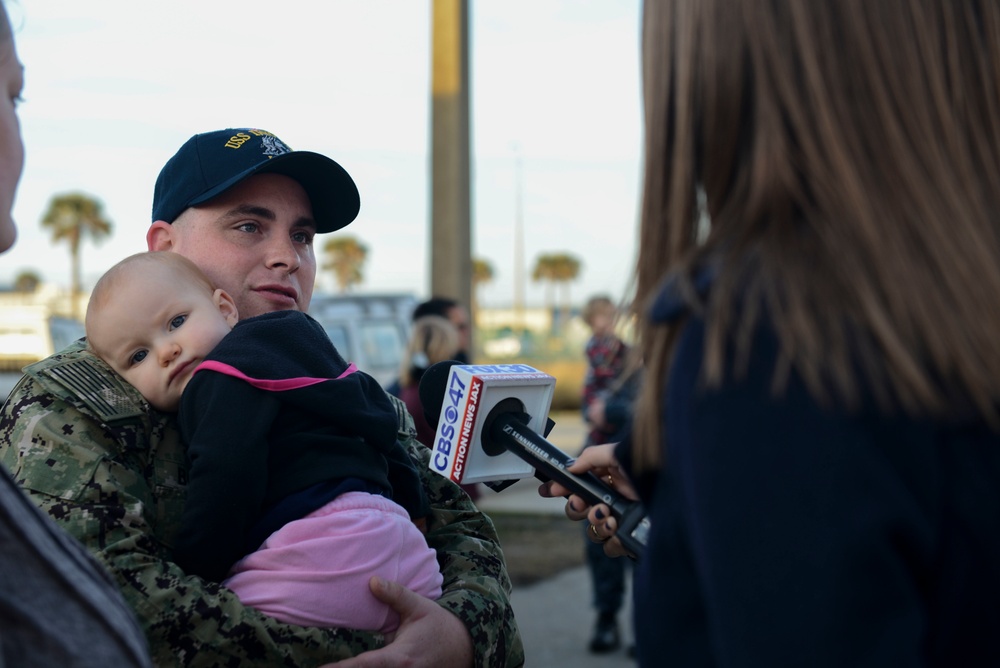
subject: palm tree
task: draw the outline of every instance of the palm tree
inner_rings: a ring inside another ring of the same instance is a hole
[[[578,278],[581,267],[581,261],[568,253],[541,254],[537,259],[532,275],[534,281],[548,281],[546,304],[547,308],[554,308],[553,292],[558,284],[563,286],[563,294],[560,323],[565,322],[568,318],[570,301],[569,296],[569,282]]]
[[[478,291],[481,284],[490,282],[494,276],[494,271],[492,266],[489,261],[481,258],[473,258],[472,263],[472,282],[473,286],[472,295],[472,303],[473,321],[475,323],[479,305]]]
[[[69,243],[71,258],[71,291],[74,313],[79,319],[78,306],[78,297],[81,291],[81,268],[80,255],[81,243],[86,236],[98,242],[109,236],[112,229],[112,222],[105,217],[102,203],[96,198],[80,193],[65,193],[53,196],[41,221],[42,227],[51,229],[53,243],[57,243],[64,240]]]
[[[14,283],[14,291],[20,293],[32,293],[36,291],[42,280],[38,273],[29,269],[20,271],[16,276]]]
[[[323,247],[327,260],[323,265],[321,269],[333,272],[340,293],[346,293],[353,285],[361,283],[363,279],[362,269],[368,255],[368,248],[353,236],[338,236],[329,238]]]
[[[532,279],[534,282],[547,281],[545,296],[545,305],[547,309],[551,309],[553,305],[554,282],[553,277],[554,275],[553,256],[548,254],[544,254],[537,257],[535,263],[532,273]]]

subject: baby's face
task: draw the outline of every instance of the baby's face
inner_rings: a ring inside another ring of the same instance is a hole
[[[189,280],[180,280],[163,266],[147,265],[142,273],[116,287],[108,302],[102,307],[89,330],[89,344],[114,369],[132,385],[159,411],[173,412],[178,409],[181,395],[197,366],[231,329],[237,319],[235,307],[223,291],[210,292],[207,288]]]

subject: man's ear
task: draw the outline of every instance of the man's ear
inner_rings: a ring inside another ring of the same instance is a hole
[[[155,221],[146,233],[147,247],[149,251],[165,251],[173,249],[175,231],[172,225],[164,221]]]
[[[239,319],[239,313],[234,301],[228,293],[221,289],[216,289],[213,294],[213,300],[231,328],[235,326]]]

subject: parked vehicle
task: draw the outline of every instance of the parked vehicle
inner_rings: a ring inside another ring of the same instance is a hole
[[[338,350],[347,361],[355,363],[359,369],[371,375],[384,387],[388,385],[398,377],[403,354],[409,337],[412,313],[418,302],[414,295],[403,294],[328,295],[313,295],[309,312],[325,329]]]
[[[22,370],[25,366],[41,360],[85,335],[83,322],[70,318],[52,315],[46,306],[37,303],[3,307],[3,316],[0,320],[0,400],[4,400],[22,375]]]
[[[385,387],[398,377],[403,352],[409,337],[412,312],[418,301],[411,294],[325,295],[313,295],[310,313],[324,328],[344,358],[372,376]],[[33,304],[4,307],[0,325],[0,401],[4,400],[22,375],[23,367],[43,359],[84,335],[83,323],[69,318],[49,315],[48,307]]]

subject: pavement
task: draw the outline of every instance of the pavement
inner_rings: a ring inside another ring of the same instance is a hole
[[[585,565],[565,570],[548,579],[525,586],[515,586],[511,600],[524,645],[527,668],[625,668],[637,665],[626,654],[625,647],[633,641],[631,627],[631,590],[627,591],[626,598],[618,618],[624,646],[619,651],[600,655],[591,654],[587,648],[595,619],[595,612],[592,607],[590,577]],[[537,493],[538,481],[531,476],[498,493],[485,489],[478,505],[487,514],[497,511],[512,512],[533,512],[564,515],[565,500],[541,498]],[[547,440],[568,454],[577,454],[584,440],[585,426],[578,411],[550,415],[556,424]]]

